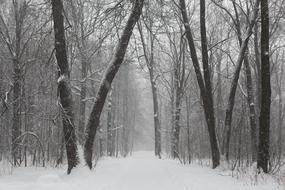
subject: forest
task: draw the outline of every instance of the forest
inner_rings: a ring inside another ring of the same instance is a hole
[[[121,162],[127,165],[138,159],[134,167],[144,162],[147,168],[147,159],[161,167],[164,162],[175,163],[186,168],[196,166],[208,168],[210,173],[223,169],[236,177],[252,170],[255,181],[259,176],[277,178],[280,185],[285,179],[285,147],[284,140],[285,92],[284,72],[285,50],[285,0],[104,0],[0,0],[0,189],[10,189],[1,185],[1,176],[7,176],[26,168],[45,168],[50,172],[61,168],[68,174],[80,173],[78,169],[86,168],[89,172],[100,173],[103,164],[116,163],[119,168]],[[105,178],[111,178],[114,172],[110,173]],[[158,187],[154,189],[169,189]],[[178,189],[184,189],[178,185]]]

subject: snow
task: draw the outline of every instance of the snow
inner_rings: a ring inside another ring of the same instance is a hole
[[[176,160],[162,159],[158,159],[153,156],[153,152],[135,152],[132,157],[122,158],[102,158],[98,163],[95,169],[90,171],[85,167],[81,166],[73,170],[70,176],[65,174],[65,168],[55,169],[57,168],[19,168],[14,170],[12,175],[0,176],[0,190],[83,190],[87,189],[102,190],[186,190],[263,190],[273,190],[282,189],[275,181],[267,180],[257,185],[248,184],[244,178],[237,179],[225,174],[220,168],[215,170],[195,164],[187,165],[182,165]]]
[[[60,76],[57,81],[57,83],[59,83],[63,81],[67,78],[69,78],[65,75],[64,74],[60,75]]]

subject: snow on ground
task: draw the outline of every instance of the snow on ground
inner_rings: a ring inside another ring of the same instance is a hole
[[[223,174],[226,173],[220,169],[215,170],[195,164],[189,165],[181,165],[178,161],[165,159],[160,160],[154,157],[152,152],[136,152],[133,156],[126,158],[105,158],[101,159],[94,170],[90,171],[85,167],[79,167],[72,171],[71,175],[66,175],[64,168],[60,169],[50,168],[19,168],[14,170],[12,175],[0,176],[0,190],[282,190],[284,189],[271,179],[257,185],[248,184],[247,180],[239,180]]]

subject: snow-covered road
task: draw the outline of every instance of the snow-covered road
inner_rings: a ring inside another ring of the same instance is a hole
[[[70,176],[66,175],[63,169],[24,168],[15,169],[12,176],[0,176],[0,190],[272,190],[283,189],[271,180],[258,185],[252,185],[248,184],[250,180],[238,180],[227,175],[219,169],[213,170],[207,167],[203,167],[194,164],[190,165],[182,165],[176,161],[165,159],[160,160],[155,158],[151,152],[136,152],[132,157],[118,159],[112,158],[104,158],[100,160],[96,168],[91,172],[85,167],[80,167],[74,170]]]

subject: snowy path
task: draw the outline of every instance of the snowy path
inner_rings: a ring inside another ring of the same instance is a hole
[[[283,189],[274,183],[269,183],[257,186],[246,185],[245,181],[235,179],[229,176],[223,176],[219,170],[215,170],[197,165],[184,166],[173,160],[160,160],[153,157],[151,152],[137,152],[133,157],[122,159],[103,158],[98,164],[95,171],[90,172],[85,167],[74,170],[70,176],[65,175],[63,169],[52,169],[24,168],[16,169],[12,176],[0,176],[0,190],[268,190]]]

